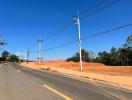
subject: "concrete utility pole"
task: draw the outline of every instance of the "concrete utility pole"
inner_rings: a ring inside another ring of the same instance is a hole
[[[29,55],[29,48],[28,48],[26,53],[27,59],[27,63],[28,65]]]
[[[80,54],[80,69],[82,72],[83,68],[82,59],[81,46],[81,41],[80,28],[80,24],[79,11],[77,11],[77,16],[72,18],[75,20],[75,24],[77,24],[78,32],[78,42]]]
[[[21,57],[22,55],[22,59],[24,62],[24,52],[22,52]]]
[[[25,62],[26,62],[27,58],[26,51],[24,51],[23,54]]]
[[[40,65],[41,59],[41,55],[42,47],[43,39],[41,38],[39,39],[38,40],[38,46],[39,44],[38,51],[38,61]]]

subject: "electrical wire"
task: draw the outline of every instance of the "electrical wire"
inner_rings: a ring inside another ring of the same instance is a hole
[[[84,19],[89,16],[102,10],[108,7],[109,7],[114,4],[118,2],[120,0],[113,0],[113,1],[106,3],[102,3],[102,5],[93,9],[87,13],[83,15],[80,16],[81,19]]]
[[[91,15],[99,11],[100,11],[105,8],[110,6],[120,0],[113,0],[115,1],[112,0],[112,2],[108,2],[109,0],[108,1],[104,0],[101,0],[101,1],[91,7],[86,9],[81,12],[81,14],[80,18],[83,19],[90,15]],[[58,29],[60,30],[55,31],[57,32],[52,33],[44,39],[46,40],[44,41],[47,41],[56,36],[60,34],[65,30],[66,30],[72,26],[72,21],[69,21],[67,22]]]
[[[110,33],[110,32],[118,30],[124,28],[132,26],[132,23],[131,23],[129,24],[128,24],[117,27],[111,29],[101,32],[89,35],[81,38],[82,42],[84,40],[93,39],[106,34]],[[51,50],[58,48],[59,48],[63,47],[68,46],[77,42],[78,42],[78,39],[71,41],[61,44],[48,48],[42,50],[41,52],[43,52]],[[36,52],[36,51],[35,50],[35,52]]]
[[[104,1],[106,0],[101,0],[101,1],[89,8],[88,8],[81,12],[81,14],[80,18],[83,19],[90,15],[91,15],[103,9],[112,5],[118,1],[120,0],[111,0],[113,1],[109,0],[112,2]],[[70,26],[71,28],[72,22],[73,21],[68,21],[66,24],[62,25],[60,29],[54,33],[50,34],[49,36],[45,38],[45,41],[49,40],[54,37],[60,34],[61,33],[65,30],[69,28]],[[54,48],[63,47],[63,46],[72,44],[78,41],[78,39],[73,41],[72,41],[58,45],[50,48],[45,49],[46,51],[54,49]],[[35,45],[33,44],[29,45],[26,47],[26,49]],[[85,37],[81,39],[84,40],[89,37]],[[91,35],[90,37],[95,37],[95,35]]]

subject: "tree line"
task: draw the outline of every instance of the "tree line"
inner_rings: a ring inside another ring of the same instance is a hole
[[[104,52],[99,52],[97,56],[96,57],[92,57],[91,59],[90,55],[90,52],[89,52],[84,49],[81,50],[82,56],[82,61],[87,62],[95,62],[102,63],[106,65],[118,66],[122,65],[123,66],[131,66],[132,64],[132,33],[127,39],[125,43],[124,45],[123,43],[123,46],[119,48],[112,47],[110,51],[111,52],[103,51]],[[77,52],[74,56],[67,59],[66,60],[66,61],[70,61],[79,62],[80,60],[79,52],[78,54]]]
[[[7,62],[5,61],[14,62],[18,62],[19,60],[18,56],[17,56],[13,54],[14,55],[11,54],[7,51],[3,51],[0,58],[0,62]]]

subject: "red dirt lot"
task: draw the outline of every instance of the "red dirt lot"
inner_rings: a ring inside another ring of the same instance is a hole
[[[111,75],[118,76],[132,76],[132,66],[107,66],[103,64],[99,63],[87,63],[83,62],[83,72],[87,72],[101,74]],[[43,68],[45,66],[51,67],[60,68],[70,69],[78,71],[80,70],[79,64],[81,63],[77,62],[68,62],[60,60],[53,60],[51,61],[41,62],[40,64],[37,62],[32,62],[32,67],[37,68]]]

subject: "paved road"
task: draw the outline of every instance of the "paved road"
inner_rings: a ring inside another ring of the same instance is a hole
[[[5,64],[0,65],[0,100],[73,100],[71,99],[76,100],[132,100],[132,91],[129,91],[112,87],[106,85],[96,84],[98,83],[85,82],[70,78],[65,76],[50,72],[42,72],[33,70],[26,68],[24,68],[12,63],[3,65]]]

